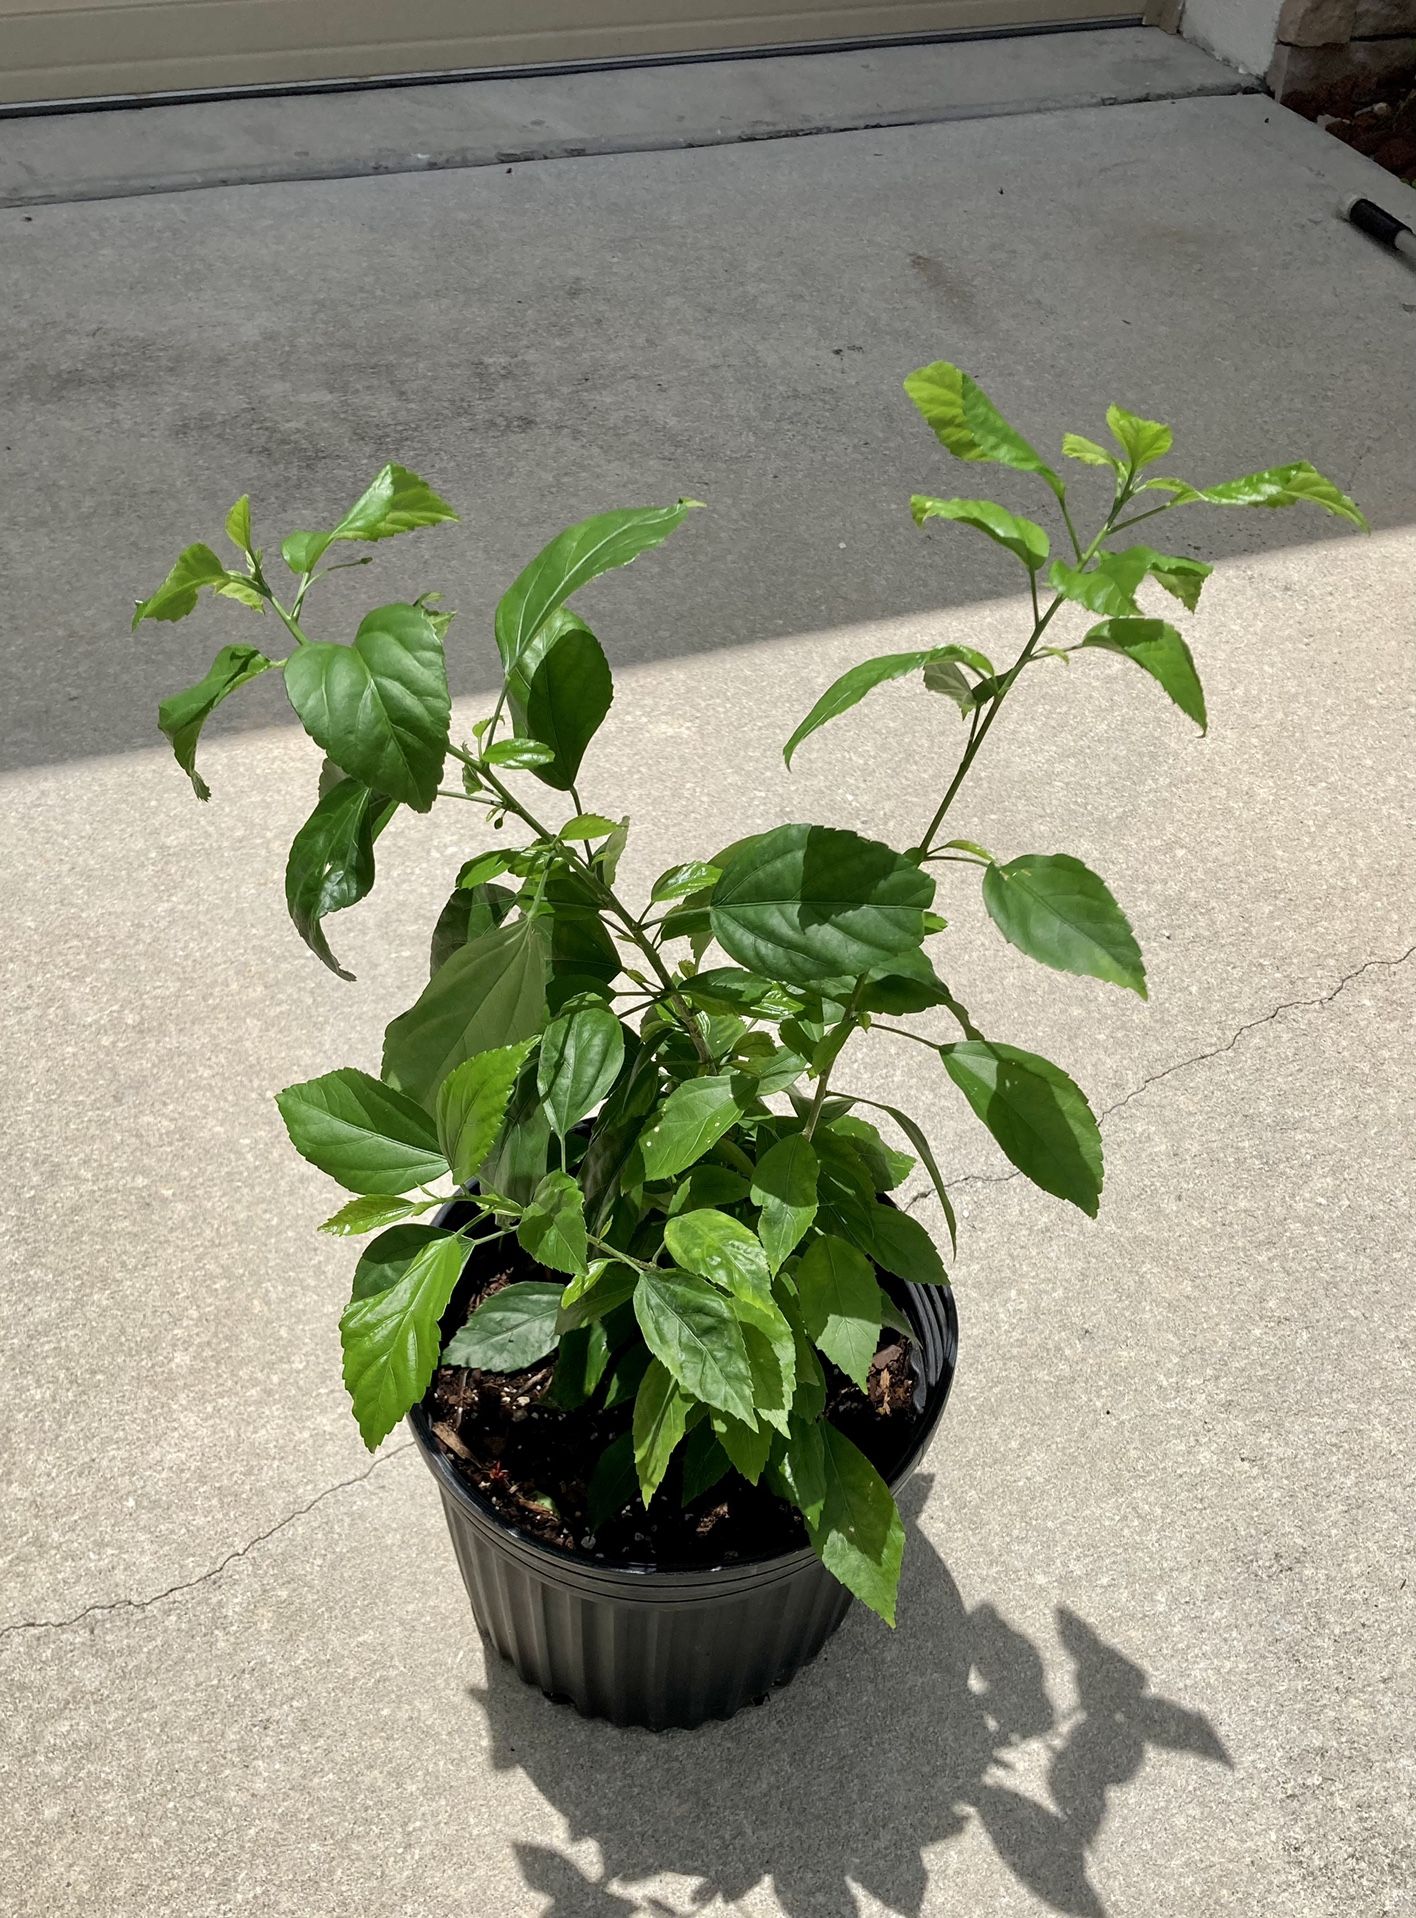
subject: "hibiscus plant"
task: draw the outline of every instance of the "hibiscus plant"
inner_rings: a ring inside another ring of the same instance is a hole
[[[1059,1066],[979,1029],[937,962],[936,881],[946,866],[976,869],[982,907],[1007,942],[1044,965],[1146,995],[1143,961],[1129,922],[1101,878],[1070,854],[995,852],[959,834],[953,811],[964,780],[1022,676],[1057,659],[1113,655],[1142,669],[1202,731],[1206,704],[1187,639],[1138,596],[1154,588],[1193,613],[1211,567],[1134,541],[1137,526],[1193,505],[1283,507],[1306,501],[1361,526],[1354,502],[1304,461],[1205,488],[1152,470],[1171,451],[1171,429],[1111,407],[1112,447],[1069,433],[1061,453],[1100,475],[1109,496],[1097,530],[1083,537],[1067,483],[956,366],[940,361],[906,380],[908,396],[952,456],[1029,475],[1057,518],[1057,555],[1044,526],[986,499],[914,497],[915,522],[950,520],[987,536],[1020,567],[1032,614],[1018,654],[1006,665],[955,642],[866,660],[825,690],[785,745],[787,764],[812,734],[887,680],[912,677],[938,709],[942,796],[912,844],[899,850],[852,830],[803,823],[687,849],[634,905],[615,888],[630,820],[581,800],[582,762],[612,702],[612,673],[599,640],[570,602],[598,576],[659,546],[691,516],[695,502],[608,512],[568,528],[533,558],[497,605],[493,630],[504,679],[493,709],[455,739],[444,654],[449,619],[432,594],[367,612],[347,645],[309,632],[311,590],[356,547],[458,517],[420,477],[391,464],[331,530],[290,533],[278,550],[294,586],[276,588],[243,497],[225,520],[234,561],[191,545],[133,621],[183,619],[207,588],[289,636],[284,658],[245,643],[224,646],[201,683],[161,704],[159,722],[200,799],[208,796],[194,760],[203,721],[235,689],[272,670],[324,761],[314,808],[292,843],[285,878],[289,914],[308,947],[342,979],[324,922],[371,891],[377,838],[398,809],[464,808],[468,853],[433,930],[429,983],[389,1025],[377,1074],[347,1066],[281,1092],[278,1107],[296,1150],[352,1195],[320,1229],[369,1239],[341,1323],[345,1381],[364,1442],[375,1449],[425,1393],[438,1362],[507,1373],[557,1355],[557,1404],[624,1403],[623,1428],[594,1467],[591,1510],[657,1497],[676,1449],[691,1450],[691,1485],[761,1479],[799,1510],[812,1546],[845,1586],[892,1621],[904,1535],[889,1488],[862,1451],[825,1416],[828,1377],[864,1388],[884,1324],[908,1331],[895,1281],[947,1284],[941,1252],[919,1220],[887,1200],[918,1163],[933,1186],[951,1243],[956,1228],[945,1179],[916,1118],[853,1093],[840,1073],[847,1046],[870,1031],[917,1041],[925,1099],[952,1084],[1020,1173],[1092,1216],[1102,1188],[1102,1140],[1085,1095]],[[445,1341],[441,1324],[472,1248],[515,1239],[524,1276],[490,1294]],[[464,1223],[429,1219],[457,1195]]]

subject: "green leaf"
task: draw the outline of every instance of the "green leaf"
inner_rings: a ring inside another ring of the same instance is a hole
[[[373,1451],[425,1391],[438,1360],[440,1322],[468,1255],[467,1243],[457,1235],[430,1226],[401,1224],[381,1234],[367,1249],[356,1266],[352,1295],[340,1321],[344,1380],[365,1445]]]
[[[711,888],[720,875],[719,868],[704,861],[692,861],[670,867],[655,881],[650,893],[651,901],[658,903],[683,897],[690,893]]]
[[[400,465],[386,465],[358,500],[329,532],[296,532],[282,542],[282,555],[290,569],[297,573],[311,572],[330,545],[340,541],[377,541],[426,526],[457,520],[458,515],[415,474]]]
[[[1098,554],[1093,564],[1085,568],[1063,561],[1055,561],[1048,575],[1055,592],[1097,614],[1107,616],[1141,616],[1135,596],[1140,585],[1150,571],[1151,548],[1133,547],[1118,553],[1104,551]]]
[[[334,1236],[360,1235],[392,1225],[419,1209],[419,1203],[405,1198],[370,1196],[361,1196],[352,1199],[319,1226],[318,1231]]]
[[[855,1103],[868,1105],[886,1112],[899,1126],[916,1150],[929,1175],[944,1214],[953,1250],[957,1253],[957,1223],[954,1209],[934,1154],[927,1137],[914,1119],[897,1107],[856,1097]]]
[[[1132,474],[1138,473],[1146,466],[1168,455],[1173,443],[1172,430],[1164,424],[1144,419],[1112,404],[1106,415],[1109,428],[1126,455]]]
[[[647,1368],[635,1398],[632,1429],[635,1465],[643,1505],[648,1506],[663,1480],[673,1453],[684,1436],[690,1412],[694,1409],[694,1401],[686,1395],[666,1366],[656,1358]]]
[[[515,895],[507,888],[487,883],[466,887],[460,881],[444,905],[434,928],[429,954],[429,973],[430,979],[452,954],[503,923],[515,906]]]
[[[854,706],[879,685],[908,675],[935,662],[961,661],[974,666],[977,671],[991,673],[993,668],[984,655],[971,648],[951,645],[875,657],[850,668],[828,687],[796,729],[784,748],[784,761],[790,767],[794,751],[810,735]],[[742,852],[748,851],[754,842],[749,842]]]
[[[489,765],[501,766],[513,770],[536,770],[552,764],[556,756],[554,747],[530,738],[514,737],[496,743],[487,748],[483,756]]]
[[[680,1269],[709,1280],[731,1294],[770,1301],[772,1276],[763,1246],[751,1229],[726,1213],[709,1207],[681,1213],[666,1220],[664,1236],[669,1255]]]
[[[473,1055],[453,1070],[442,1083],[436,1095],[437,1133],[456,1184],[465,1185],[474,1179],[500,1133],[512,1089],[535,1040],[530,1038],[517,1044],[490,1049]]]
[[[559,1329],[564,1332],[600,1321],[632,1298],[638,1277],[636,1269],[609,1259],[600,1259],[591,1263],[585,1271],[570,1280],[561,1294]]]
[[[484,1300],[448,1342],[442,1354],[442,1363],[498,1373],[518,1372],[533,1366],[555,1349],[558,1337],[556,1326],[561,1288],[552,1282],[526,1281],[510,1284]]]
[[[596,1390],[608,1367],[611,1355],[609,1335],[603,1319],[569,1330],[563,1325],[564,1313],[557,1319],[557,1330],[561,1334],[553,1378],[544,1395],[545,1401],[563,1411],[573,1411],[586,1404]]]
[[[1041,1189],[1076,1205],[1089,1216],[1096,1216],[1103,1177],[1102,1143],[1096,1120],[1082,1092],[1066,1074],[1047,1060],[1014,1047],[986,1041],[966,1041],[941,1047],[944,1066],[1010,1161]]]
[[[424,1105],[430,1106],[441,1083],[455,1067],[474,1054],[527,1039],[540,1030],[545,1014],[545,942],[536,921],[520,917],[479,936],[448,957],[411,1008],[391,1022],[385,1034],[382,1070],[384,1079]]]
[[[852,1240],[880,1268],[904,1280],[921,1285],[949,1283],[940,1255],[924,1225],[890,1204],[843,1203],[839,1210],[840,1223]]]
[[[835,1136],[847,1139],[855,1148],[869,1171],[876,1191],[882,1193],[897,1190],[914,1168],[915,1159],[887,1145],[876,1127],[869,1122],[853,1114],[846,1114],[830,1122],[828,1129]]]
[[[1058,970],[1104,980],[1147,996],[1144,963],[1128,920],[1103,881],[1080,861],[1068,855],[1029,854],[986,868],[981,887],[986,910],[1007,941],[1029,957]]]
[[[1208,724],[1204,694],[1189,646],[1176,628],[1162,621],[1149,619],[1111,619],[1089,630],[1081,646],[1103,649],[1132,660],[1159,683],[1175,704],[1205,732]]]
[[[553,757],[533,769],[544,783],[559,791],[569,791],[577,777],[586,749],[612,706],[614,680],[599,640],[582,621],[563,608],[553,612],[524,647],[506,678],[510,707],[517,734],[548,746]]]
[[[227,515],[224,524],[226,535],[237,548],[249,557],[254,557],[249,495],[244,495],[234,503]]]
[[[547,1267],[573,1275],[586,1270],[588,1254],[583,1195],[574,1178],[564,1171],[548,1172],[539,1183],[517,1226],[517,1237],[524,1250]],[[561,1289],[557,1288],[558,1310]]]
[[[686,1439],[681,1470],[683,1506],[687,1507],[718,1482],[731,1468],[731,1462],[709,1423],[701,1422],[692,1428]]]
[[[969,525],[982,532],[1014,555],[1033,574],[1046,562],[1050,549],[1047,535],[1040,526],[988,500],[956,498],[945,499],[916,495],[911,498],[911,512],[916,524],[922,526],[930,519],[940,518]]]
[[[1069,432],[1063,435],[1062,451],[1065,456],[1095,467],[1108,467],[1115,471],[1119,470],[1120,464],[1112,454],[1094,441],[1084,436]]]
[[[688,1274],[642,1275],[634,1295],[634,1312],[650,1352],[664,1364],[691,1397],[730,1413],[754,1430],[757,1422],[752,1399],[752,1377],[741,1324],[729,1301],[708,1282]]]
[[[538,1086],[554,1128],[562,1138],[607,1095],[622,1066],[624,1054],[624,1029],[612,1012],[603,1006],[587,1006],[554,1019],[546,1029],[538,1065]]]
[[[773,1428],[765,1423],[754,1429],[727,1414],[715,1410],[710,1415],[710,1427],[732,1467],[750,1484],[757,1484],[768,1461],[773,1443]]]
[[[703,1156],[742,1114],[728,1075],[714,1075],[687,1080],[672,1091],[651,1126],[640,1139],[645,1180],[652,1181],[672,1178]]]
[[[947,660],[934,660],[926,663],[922,680],[927,691],[948,698],[958,706],[961,716],[967,716],[979,703],[974,683],[970,681],[955,662]]]
[[[504,668],[510,672],[547,618],[587,582],[661,544],[683,521],[698,502],[682,501],[671,507],[634,508],[593,516],[561,532],[523,571],[496,607],[495,635]]]
[[[286,663],[285,682],[290,701],[307,732],[346,772],[422,813],[430,809],[440,782],[448,743],[450,704],[442,645],[424,613],[411,605],[391,605],[365,615],[350,646],[314,643],[299,647]]]
[[[207,800],[211,791],[194,767],[197,744],[205,721],[227,696],[269,669],[274,663],[253,647],[234,645],[221,648],[203,681],[160,702],[158,710],[158,726],[170,742],[179,765],[187,773],[198,799]]]
[[[1186,556],[1165,555],[1148,548],[1140,548],[1148,557],[1148,573],[1158,584],[1192,612],[1196,609],[1204,583],[1214,570],[1211,565]]]
[[[535,1068],[529,1064],[520,1072],[499,1137],[479,1172],[479,1185],[522,1205],[529,1202],[549,1163],[551,1131],[537,1089]]]
[[[936,436],[954,456],[966,461],[995,463],[1041,476],[1056,494],[1061,494],[1061,481],[1031,445],[1005,419],[978,385],[957,367],[943,360],[917,370],[904,380],[905,391]]]
[[[346,981],[354,977],[335,960],[322,927],[324,917],[362,901],[375,884],[374,843],[397,809],[397,801],[371,791],[362,781],[342,777],[321,798],[292,843],[285,872],[285,896],[290,917],[302,939],[329,969]]]
[[[616,823],[594,813],[584,813],[575,816],[557,829],[557,838],[569,841],[590,841],[608,836],[616,830]]]
[[[1311,503],[1365,531],[1371,531],[1368,522],[1354,501],[1307,461],[1297,461],[1196,491],[1198,498],[1214,505],[1274,508],[1282,508],[1304,503]]]
[[[209,587],[218,595],[235,599],[255,610],[264,610],[265,601],[247,576],[229,571],[209,546],[198,542],[184,549],[163,582],[150,597],[137,603],[131,623],[133,630],[147,619],[170,622],[182,619],[194,611],[202,587]]]
[[[811,1543],[830,1572],[888,1624],[893,1625],[904,1543],[904,1529],[889,1488],[865,1456],[830,1422],[822,1423],[821,1496],[817,1517],[804,1513]]]
[[[799,1131],[777,1140],[758,1161],[752,1178],[751,1199],[760,1209],[759,1232],[770,1270],[775,1275],[809,1228],[817,1212],[818,1159],[810,1141]]]
[[[460,889],[475,889],[510,870],[510,860],[506,854],[496,849],[476,856],[464,864],[459,873],[457,884]]]
[[[600,1455],[591,1474],[587,1490],[587,1518],[592,1535],[599,1531],[629,1503],[635,1493],[636,1475],[632,1432],[626,1431],[615,1438]]]
[[[925,934],[923,911],[933,898],[934,882],[922,869],[882,844],[839,829],[790,824],[762,836],[728,862],[714,890],[710,913],[713,934],[729,956],[751,970],[789,983],[808,984],[860,973],[919,946]]]
[[[352,1192],[371,1195],[398,1195],[447,1175],[448,1167],[429,1114],[402,1093],[357,1069],[346,1068],[285,1088],[275,1099],[293,1146],[304,1158]]]
[[[817,1346],[864,1392],[867,1385],[870,1364],[878,1344],[884,1301],[872,1264],[862,1253],[835,1236],[824,1235],[814,1239],[794,1271],[805,1329]]]

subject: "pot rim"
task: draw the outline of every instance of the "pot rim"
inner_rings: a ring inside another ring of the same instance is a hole
[[[409,1429],[444,1498],[453,1502],[471,1523],[533,1569],[555,1578],[594,1585],[617,1596],[706,1598],[747,1584],[771,1584],[820,1562],[809,1544],[786,1553],[754,1555],[699,1568],[665,1569],[650,1561],[602,1562],[584,1553],[537,1540],[510,1522],[487,1497],[466,1482],[435,1443],[425,1405],[421,1401],[406,1415]],[[948,1400],[958,1358],[958,1318],[951,1285],[898,1284],[897,1300],[917,1330],[916,1346],[924,1348],[931,1329],[942,1348],[937,1379],[926,1385],[926,1408],[905,1459],[887,1483],[895,1496],[919,1466]]]

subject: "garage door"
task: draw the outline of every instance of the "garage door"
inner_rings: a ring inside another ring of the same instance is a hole
[[[591,0],[0,0],[0,99],[6,103],[288,83],[605,59],[1112,18],[1138,12],[1112,0],[854,0],[854,4],[809,4],[803,0]]]

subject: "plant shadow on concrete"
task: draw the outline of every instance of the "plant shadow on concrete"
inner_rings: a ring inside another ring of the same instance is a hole
[[[928,1486],[917,1481],[903,1497],[911,1538],[901,1594],[902,1633],[886,1633],[859,1610],[814,1666],[760,1709],[693,1733],[622,1732],[544,1700],[489,1651],[486,1686],[469,1688],[486,1713],[495,1769],[520,1767],[565,1820],[571,1842],[594,1840],[604,1863],[598,1876],[552,1845],[516,1844],[517,1865],[547,1918],[621,1918],[676,1909],[631,1888],[662,1872],[698,1881],[688,1899],[695,1909],[718,1899],[730,1907],[769,1882],[787,1918],[858,1918],[857,1886],[902,1918],[924,1913],[929,1873],[922,1853],[980,1823],[1005,1866],[1053,1911],[1102,1918],[1107,1910],[1090,1865],[1112,1793],[1131,1781],[1152,1754],[1181,1754],[1230,1767],[1230,1756],[1207,1717],[1153,1691],[1144,1669],[1065,1606],[1056,1608],[1057,1632],[1072,1667],[1073,1700],[1063,1708],[1048,1689],[1041,1650],[986,1602],[967,1609],[951,1576],[915,1522]],[[1020,1782],[1045,1773],[1046,1798]]]

